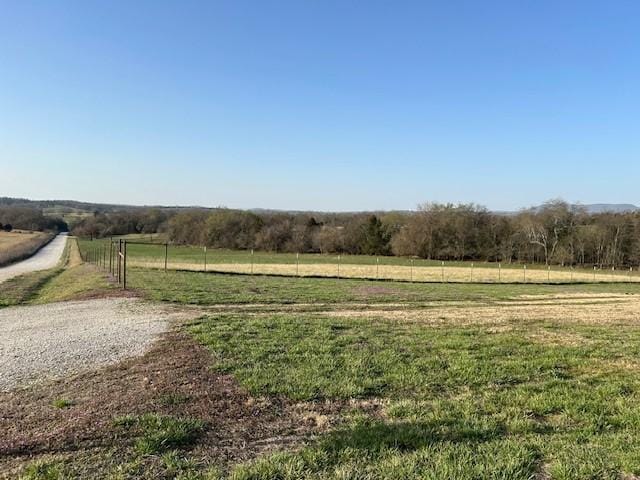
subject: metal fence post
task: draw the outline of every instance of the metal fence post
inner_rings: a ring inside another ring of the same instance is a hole
[[[118,239],[118,270],[117,274],[118,284],[122,283],[121,282],[122,274],[122,256],[121,258],[122,250],[122,239]]]
[[[123,290],[126,290],[127,286],[127,242],[125,239],[124,243],[124,247],[123,266]]]

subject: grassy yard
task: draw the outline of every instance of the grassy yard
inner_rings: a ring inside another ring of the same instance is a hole
[[[55,409],[54,427],[68,432],[69,449],[25,461],[24,478],[161,478],[250,480],[337,479],[631,479],[640,477],[640,285],[619,283],[546,285],[416,283],[343,279],[237,275],[131,268],[129,279],[132,291],[146,298],[192,309],[194,319],[179,326],[156,350],[127,366],[67,381],[13,401],[49,419]],[[78,264],[48,280],[29,301],[84,297],[83,284],[95,292],[105,291],[104,277],[93,266]],[[77,414],[102,427],[78,431],[69,426]]]
[[[250,317],[242,315],[217,315],[204,318],[190,330],[213,351],[217,369],[234,375],[252,394],[283,396],[296,401],[349,402],[338,428],[298,452],[277,453],[233,469],[230,478],[254,479],[339,478],[397,479],[486,478],[523,479],[550,477],[556,479],[621,478],[622,474],[640,474],[640,377],[637,372],[640,349],[640,325],[611,326],[563,324],[562,319],[530,322],[507,318],[489,325],[435,327],[418,322],[400,323],[378,315],[349,319],[320,315],[277,315]],[[373,413],[363,407],[373,401],[378,407]]]

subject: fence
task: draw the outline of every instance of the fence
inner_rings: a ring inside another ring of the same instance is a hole
[[[118,240],[90,242],[85,250],[88,260],[108,270],[123,288],[127,288],[127,271],[130,266],[162,270],[227,273],[255,275],[272,275],[292,277],[320,277],[440,283],[520,283],[549,284],[623,282],[640,282],[638,271],[631,268],[627,270],[592,268],[568,268],[519,265],[504,265],[500,263],[440,262],[394,257],[377,257],[307,254],[270,254],[264,252],[209,250],[205,247],[176,246],[168,244],[117,239]]]
[[[122,288],[126,290],[127,286],[127,241],[122,239],[113,240],[112,239],[107,242],[97,242],[85,248],[81,248],[81,255],[84,261],[91,263],[109,272],[109,273]]]

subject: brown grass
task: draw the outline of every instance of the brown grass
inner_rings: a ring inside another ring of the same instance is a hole
[[[540,269],[481,267],[461,267],[457,266],[433,267],[418,267],[387,265],[380,265],[378,269],[371,265],[341,264],[339,270],[336,264],[299,264],[297,270],[295,264],[253,264],[253,273],[258,274],[289,276],[308,276],[381,279],[424,282],[489,283],[529,283],[542,284],[546,283],[597,282],[640,282],[640,275],[621,271],[599,271],[552,269],[548,270]],[[252,265],[236,263],[217,263],[208,265],[207,271],[250,274]],[[203,264],[170,262],[169,269],[181,270],[204,271]],[[127,263],[131,266],[150,268],[164,268],[164,263],[159,261],[132,260]]]
[[[0,232],[0,266],[4,266],[27,258],[35,253],[53,238],[55,234],[40,232],[18,231],[12,232]]]
[[[341,317],[368,317],[375,316],[403,322],[416,322],[434,326],[486,324],[498,329],[506,323],[549,321],[567,324],[603,324],[630,325],[637,324],[640,319],[640,298],[636,295],[609,295],[605,297],[597,295],[590,297],[583,295],[565,295],[550,301],[524,301],[498,302],[482,304],[478,303],[463,305],[444,305],[431,308],[409,310],[404,308],[392,310],[375,309],[361,310],[338,310],[326,314]]]

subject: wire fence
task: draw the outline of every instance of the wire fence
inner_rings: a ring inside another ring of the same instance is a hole
[[[84,260],[95,264],[108,271],[124,289],[127,285],[127,271],[131,268],[142,268],[166,272],[175,271],[186,271],[254,275],[270,275],[290,277],[313,277],[342,278],[432,283],[463,283],[544,284],[640,282],[640,272],[632,267],[627,269],[603,268],[561,267],[474,262],[437,262],[420,259],[393,257],[376,257],[345,255],[295,254],[270,254],[265,252],[220,250],[122,239],[112,239],[107,241],[84,242],[83,253]]]

